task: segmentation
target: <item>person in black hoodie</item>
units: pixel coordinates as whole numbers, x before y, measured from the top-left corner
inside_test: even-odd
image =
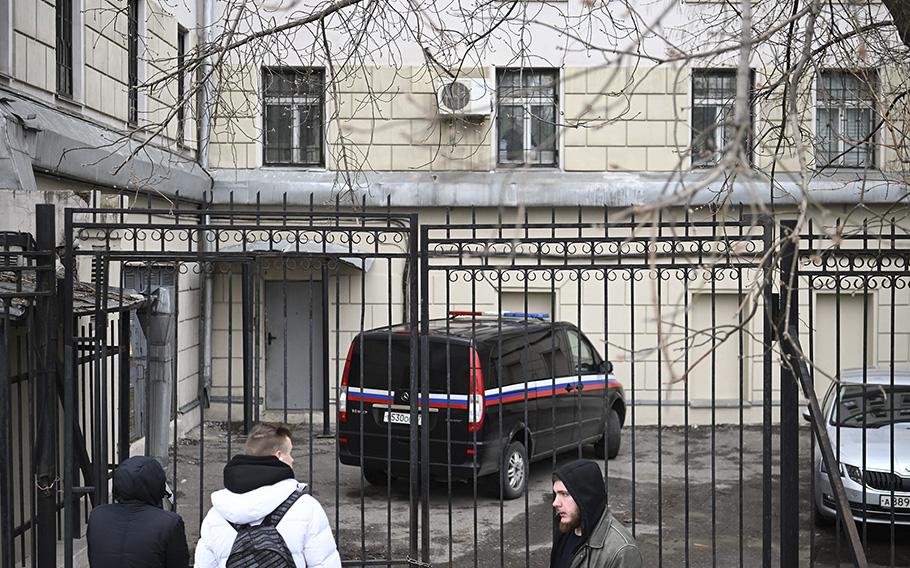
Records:
[[[99,506],[92,511],[88,522],[87,537],[89,563],[92,568],[188,568],[189,556],[183,521],[179,515],[162,509],[162,501],[167,494],[165,473],[160,463],[152,457],[135,456],[122,461],[113,474],[113,496],[116,502]]]
[[[641,554],[630,532],[613,517],[606,505],[606,494],[603,476],[600,468],[595,462],[587,460],[576,460],[560,467],[553,474],[554,507],[555,511],[553,545],[550,564],[551,568],[640,568],[642,564]]]

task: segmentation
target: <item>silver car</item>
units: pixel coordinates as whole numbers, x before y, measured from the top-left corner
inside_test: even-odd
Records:
[[[866,371],[865,386],[862,370],[844,371],[839,384],[833,384],[825,397],[822,408],[827,432],[832,444],[854,519],[859,522],[878,523],[892,523],[892,517],[896,524],[910,525],[910,371],[895,371],[893,387],[889,370],[870,370]],[[830,521],[836,515],[832,490],[820,451],[816,448],[814,463],[814,500],[817,520],[821,522]]]

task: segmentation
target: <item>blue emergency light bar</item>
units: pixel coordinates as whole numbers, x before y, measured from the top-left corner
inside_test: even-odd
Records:
[[[548,319],[551,315],[547,313],[529,313],[509,311],[498,312],[490,311],[449,311],[448,313],[450,317],[465,316],[490,316],[514,318],[543,319]]]
[[[517,318],[540,319],[546,319],[550,317],[550,314],[546,314],[541,312],[537,313],[511,312],[487,312],[492,316],[498,316],[506,318]]]

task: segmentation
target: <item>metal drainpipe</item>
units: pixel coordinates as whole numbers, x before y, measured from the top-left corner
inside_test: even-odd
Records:
[[[213,302],[213,267],[207,263],[203,263],[203,330],[202,371],[200,395],[207,395],[212,384]],[[208,166],[209,149],[211,130],[211,112],[213,97],[213,85],[210,77],[211,61],[207,56],[202,66],[202,76],[206,78],[201,93],[199,116],[199,146],[197,154],[199,163],[205,170]],[[203,21],[198,34],[199,45],[206,45],[210,43],[214,19],[214,0],[203,0]],[[208,231],[203,231],[200,245],[204,254],[209,251]],[[210,214],[204,214],[201,221],[208,226],[211,220]],[[213,188],[210,202],[214,202]],[[202,206],[208,208],[209,203]]]
[[[173,346],[176,328],[174,304],[167,287],[161,286],[151,293],[152,304],[139,312],[140,321],[148,341],[149,411],[150,420],[146,448],[146,455],[157,458],[163,467],[168,463],[169,431],[171,422],[172,392],[171,385],[175,378],[173,374]]]

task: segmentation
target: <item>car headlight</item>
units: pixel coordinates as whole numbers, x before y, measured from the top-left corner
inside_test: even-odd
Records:
[[[852,465],[844,464],[844,469],[848,477],[852,480],[858,484],[863,485],[863,473],[861,469],[857,467]]]

